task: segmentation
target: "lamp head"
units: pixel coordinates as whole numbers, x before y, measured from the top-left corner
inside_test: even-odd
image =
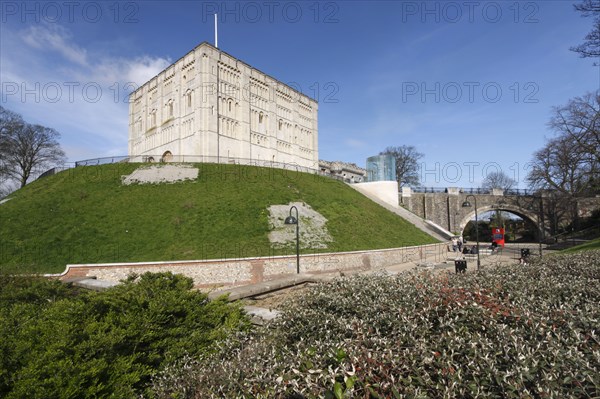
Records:
[[[471,203],[467,200],[466,200],[462,203],[462,207],[471,207]]]
[[[290,215],[291,216],[286,217],[285,221],[284,222],[285,225],[294,225],[298,223],[298,220],[294,217]]]

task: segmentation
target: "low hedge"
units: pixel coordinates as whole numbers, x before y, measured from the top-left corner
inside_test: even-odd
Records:
[[[192,279],[168,273],[146,274],[139,276],[132,276],[121,285],[100,293],[78,290],[56,281],[21,277],[0,277],[0,397],[9,399],[20,398],[34,399],[63,398],[135,398],[145,392],[152,376],[167,364],[190,355],[195,356],[215,350],[214,344],[234,332],[248,327],[248,321],[239,304],[229,304],[224,298],[209,302],[207,295],[192,290]]]
[[[227,341],[216,354],[198,357],[169,367],[152,381],[154,393],[159,398],[498,398],[592,398],[600,394],[600,250],[569,255],[547,257],[527,266],[498,267],[464,275],[421,273],[415,272],[403,275],[353,276],[318,285],[302,296],[289,302],[278,320],[255,332],[239,334]]]

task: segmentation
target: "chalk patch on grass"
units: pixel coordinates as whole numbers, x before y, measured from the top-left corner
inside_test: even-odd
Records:
[[[122,176],[122,185],[139,184],[152,184],[171,183],[182,182],[188,180],[193,180],[197,179],[199,172],[198,168],[188,165],[183,165],[170,164],[166,165],[158,165],[144,166],[137,169],[131,174]]]
[[[273,205],[268,208],[271,231],[268,238],[275,248],[282,248],[295,246],[296,238],[296,232],[295,225],[285,225],[284,222],[289,213],[291,206],[297,206],[300,222],[300,247],[304,249],[323,249],[328,248],[327,244],[334,241],[329,233],[326,226],[327,219],[308,205],[300,202],[295,202],[285,205]],[[295,211],[293,211],[292,216],[296,217]]]

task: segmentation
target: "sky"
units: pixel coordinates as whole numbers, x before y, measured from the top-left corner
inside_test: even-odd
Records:
[[[366,159],[390,146],[412,145],[425,156],[420,160],[421,185],[428,187],[478,187],[489,172],[501,171],[516,180],[519,188],[527,188],[526,176],[533,153],[555,134],[546,127],[553,107],[565,105],[570,99],[600,89],[600,68],[568,49],[581,43],[592,27],[592,18],[582,18],[568,1],[182,1],[0,1],[0,105],[22,115],[26,121],[57,129],[69,161],[127,154],[128,126],[128,93],[206,40],[214,45],[214,13],[218,14],[218,48],[318,100],[319,159],[347,161],[365,167]]]

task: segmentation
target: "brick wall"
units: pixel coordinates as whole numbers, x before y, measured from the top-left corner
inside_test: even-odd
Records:
[[[196,287],[200,288],[243,285],[261,282],[296,273],[296,256],[272,256],[268,257],[214,260],[125,263],[67,265],[65,272],[56,276],[63,280],[81,277],[95,277],[101,280],[118,282],[132,273],[161,272],[169,271],[178,274],[182,274],[192,278]],[[446,243],[430,244],[430,245],[380,250],[300,255],[300,273],[325,273],[329,272],[378,269],[401,263],[418,263],[426,261],[437,262],[445,260],[447,252]]]

